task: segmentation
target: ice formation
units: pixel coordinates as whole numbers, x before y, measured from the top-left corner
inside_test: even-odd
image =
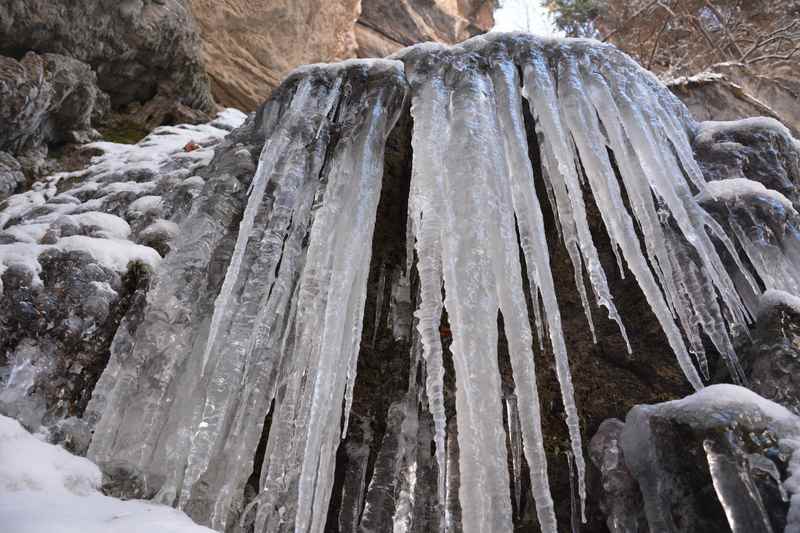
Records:
[[[184,510],[197,521],[220,531],[322,532],[329,518],[338,452],[349,460],[335,519],[343,531],[511,531],[526,463],[539,525],[545,533],[559,530],[549,483],[537,379],[538,347],[548,346],[561,394],[575,483],[575,518],[585,518],[586,473],[579,415],[551,259],[553,241],[566,249],[589,330],[594,334],[593,307],[604,307],[630,352],[632,348],[592,231],[604,227],[621,276],[633,276],[691,386],[700,390],[709,373],[706,351],[710,345],[723,357],[734,380],[742,378],[731,338],[751,321],[762,286],[797,294],[795,211],[787,203],[755,185],[741,188],[707,184],[690,145],[696,126],[683,106],[652,76],[614,48],[591,41],[542,39],[524,35],[491,35],[451,48],[427,44],[404,50],[391,59],[311,66],[295,71],[245,127],[258,128],[265,138],[253,179],[244,183],[223,172],[211,173],[190,212],[175,225],[159,219],[147,227],[181,236],[159,266],[136,331],[121,329],[87,412],[99,418],[88,456],[105,468],[125,468],[146,495]],[[366,300],[388,140],[397,121],[409,116],[414,121],[406,232],[392,238],[406,241],[406,264],[377,266],[376,306],[367,314]],[[408,385],[401,399],[391,402],[379,452],[372,455],[373,429],[352,414],[364,322],[373,324],[363,337],[374,350],[383,323],[408,350]],[[131,217],[160,210],[161,201],[146,183],[106,183],[107,177],[137,162],[120,148],[103,147],[112,157],[85,189],[136,190],[137,199],[126,208]],[[740,194],[754,195],[786,218],[775,246],[754,234],[736,207]],[[43,191],[10,202],[0,225],[47,198]],[[83,212],[109,238],[121,239],[126,229],[120,221]],[[498,342],[506,338],[514,389],[502,381]],[[454,409],[448,406],[446,365],[454,366]],[[355,423],[362,440],[338,446]],[[712,215],[709,202],[722,202],[730,211]],[[558,236],[546,235],[546,219],[551,213]],[[40,230],[32,225],[18,237],[33,240]],[[214,165],[209,153],[183,156]]]

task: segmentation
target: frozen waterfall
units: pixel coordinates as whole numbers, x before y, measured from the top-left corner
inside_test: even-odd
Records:
[[[244,127],[261,133],[263,145],[253,179],[245,183],[218,169],[182,224],[182,239],[161,264],[138,327],[129,341],[115,343],[110,364],[96,387],[90,410],[101,415],[88,455],[104,468],[128,471],[140,495],[182,508],[196,520],[220,531],[322,532],[332,520],[341,531],[511,531],[521,506],[521,487],[529,486],[542,532],[558,532],[540,393],[542,368],[552,368],[558,385],[582,515],[585,521],[586,469],[573,374],[592,369],[571,366],[559,290],[552,268],[555,247],[566,251],[589,336],[596,335],[598,307],[604,309],[633,359],[637,357],[611,287],[609,269],[636,282],[689,384],[699,390],[709,375],[708,350],[723,358],[734,380],[742,379],[732,340],[752,320],[754,298],[764,287],[798,292],[798,218],[790,202],[752,186],[750,195],[789,221],[772,229],[772,245],[752,230],[753,208],[742,208],[723,186],[708,187],[690,144],[697,127],[684,107],[651,75],[613,47],[583,40],[547,40],[525,35],[491,35],[453,47],[420,44],[390,58],[305,67],[294,72]],[[404,370],[386,390],[386,428],[358,406],[359,367],[383,363],[363,358],[392,351]],[[597,244],[599,227],[615,258],[609,267]],[[725,204],[728,221],[712,218],[709,198]],[[219,153],[211,169],[225,167]]]

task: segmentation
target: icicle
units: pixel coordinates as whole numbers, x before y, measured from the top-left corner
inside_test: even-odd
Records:
[[[518,405],[516,396],[510,394],[505,397],[506,418],[508,427],[508,436],[510,444],[512,464],[514,495],[514,500],[518,514],[521,508],[522,458],[522,440],[520,419]]]
[[[351,137],[340,141],[326,164],[329,170],[324,200],[319,205],[309,237],[309,245],[298,296],[294,349],[284,373],[285,391],[276,407],[265,458],[259,507],[255,524],[257,530],[271,529],[288,520],[293,521],[297,531],[321,531],[325,523],[333,478],[333,465],[341,431],[341,409],[347,385],[349,368],[354,368],[359,345],[375,215],[380,194],[385,141],[397,117],[403,97],[402,66],[396,62],[355,63],[354,77],[360,73],[382,82],[364,86],[367,93],[360,95],[368,102],[349,100],[340,103],[339,113],[352,124]]]
[[[364,500],[366,485],[367,464],[373,437],[369,421],[364,418],[359,425],[361,432],[361,440],[358,444],[350,443],[346,446],[348,464],[342,493],[342,499],[339,511],[338,520],[339,532],[344,533],[357,533]]]
[[[562,230],[570,226],[570,233],[565,232],[565,244],[573,248],[572,256],[579,250],[581,259],[586,265],[588,277],[598,303],[608,310],[610,318],[616,322],[623,337],[629,346],[626,332],[612,299],[604,272],[589,230],[579,178],[572,156],[571,140],[562,122],[555,81],[543,55],[532,54],[524,67],[525,77],[524,93],[529,103],[539,133],[543,141],[541,145],[547,168],[547,178],[551,182],[558,204],[558,217],[561,221]],[[576,274],[576,284],[581,292],[583,284],[579,257],[573,257],[573,264]],[[583,293],[582,299],[588,317],[588,304]]]
[[[437,490],[440,514],[444,512],[446,476],[445,447],[446,418],[444,403],[444,371],[440,327],[443,307],[442,300],[442,282],[441,245],[442,231],[440,215],[443,208],[442,199],[436,190],[436,167],[442,159],[442,144],[428,142],[424,137],[415,135],[413,139],[414,163],[409,204],[409,220],[416,237],[417,266],[420,282],[420,303],[415,315],[426,364],[426,387],[429,409],[434,421],[435,431],[434,439],[438,469]],[[431,133],[432,137],[445,141],[448,133],[442,101],[446,96],[441,80],[437,79],[421,88],[419,96],[413,100],[411,112],[415,119],[415,128]]]
[[[579,533],[581,521],[579,507],[576,496],[576,475],[573,455],[570,451],[566,451],[565,455],[568,466],[569,476],[570,498],[570,515],[571,529],[572,533]]]
[[[425,94],[431,94],[429,105],[438,110],[449,109],[444,122],[446,130],[444,137],[431,136],[434,130],[424,128],[427,121],[434,121],[442,115],[425,116],[422,108],[414,106],[414,142],[442,145],[443,160],[431,168],[428,160],[415,158],[416,171],[430,176],[437,183],[427,194],[437,195],[442,206],[442,260],[447,309],[453,335],[452,349],[456,374],[456,409],[459,427],[470,429],[459,432],[460,496],[465,531],[505,531],[511,529],[511,512],[505,443],[502,427],[500,380],[496,354],[498,334],[496,324],[498,306],[491,256],[493,250],[489,225],[493,223],[488,206],[495,200],[487,184],[490,178],[491,144],[487,142],[481,121],[487,82],[470,69],[448,70],[449,107],[446,93],[431,86],[441,81],[423,80]],[[459,135],[449,135],[446,131],[456,131]]]
[[[543,218],[533,184],[533,170],[529,159],[517,70],[512,63],[497,58],[491,76],[496,96],[493,109],[486,109],[487,116],[496,116],[498,121],[486,127],[502,140],[502,151],[487,160],[487,164],[497,169],[496,210],[492,214],[498,229],[490,241],[503,246],[492,254],[497,260],[494,264],[500,303],[514,376],[525,455],[530,467],[532,488],[541,530],[545,532],[556,531],[557,527],[549,485],[541,424],[541,417],[527,306],[524,297],[514,214],[527,265],[534,306],[538,306],[538,293],[542,294],[545,313],[557,360],[557,371],[561,384],[569,431],[577,455],[581,454],[580,436],[566,353],[550,268]]]

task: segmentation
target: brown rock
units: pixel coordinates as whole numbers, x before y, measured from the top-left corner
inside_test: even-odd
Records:
[[[338,60],[355,56],[356,45],[353,29],[360,10],[359,0],[338,0],[334,2],[323,0],[190,0],[201,33],[203,56],[212,85],[212,91],[219,104],[253,110],[282,80],[291,69],[301,64]]]
[[[264,101],[291,69],[303,64],[331,61],[355,57],[384,57],[403,47],[423,41],[454,43],[487,30],[493,25],[494,0],[190,0],[203,40],[203,57],[211,80],[214,97],[219,104],[252,110]]]

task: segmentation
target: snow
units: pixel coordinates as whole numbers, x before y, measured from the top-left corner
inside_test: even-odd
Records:
[[[69,252],[74,251],[88,253],[96,263],[115,271],[122,273],[126,272],[130,262],[138,261],[155,269],[161,260],[161,256],[152,248],[136,244],[122,238],[110,236],[101,238],[77,235],[62,238],[54,245],[41,245],[25,242],[0,245],[0,276],[11,266],[20,267],[33,276],[33,283],[37,285],[41,283],[38,277],[42,269],[38,259],[39,255],[47,249],[56,249]]]
[[[128,212],[134,214],[146,214],[150,212],[157,212],[161,207],[163,202],[161,196],[146,195],[139,198],[130,204],[128,208]]]
[[[247,118],[246,114],[237,109],[231,108],[226,108],[218,114],[216,118],[209,124],[214,127],[231,131],[241,126]]]
[[[42,249],[41,246],[27,242],[0,245],[0,278],[8,268],[13,266],[18,267],[32,274],[34,284],[39,284],[42,282],[37,278],[41,272],[41,266],[38,260],[38,256]],[[0,294],[2,294],[2,283],[0,280]]]
[[[796,213],[791,201],[778,191],[766,187],[761,183],[744,178],[733,178],[724,180],[714,181],[707,183],[704,194],[701,195],[701,199],[710,198],[727,202],[735,202],[745,200],[749,198],[756,198],[768,201],[780,208],[789,212]]]
[[[800,297],[794,294],[779,290],[773,289],[769,289],[760,296],[759,303],[759,316],[778,306],[786,307],[790,309],[795,313],[800,315]]]
[[[764,415],[774,420],[796,428],[800,431],[800,418],[784,407],[763,397],[744,387],[729,384],[710,385],[699,391],[682,399],[665,402],[656,406],[657,409],[664,409],[677,410],[689,413],[698,412],[738,413],[742,407],[747,409],[756,408]],[[697,421],[701,424],[705,422],[711,427],[715,426],[719,422],[711,417],[700,416]]]
[[[142,501],[124,501],[102,495],[99,491],[103,477],[98,467],[85,458],[74,456],[62,448],[42,442],[26,431],[17,421],[0,415],[0,522],[4,533],[124,533],[147,533],[153,531],[168,533],[211,533],[209,529],[195,524],[184,514],[171,508]]]
[[[132,145],[98,142],[86,146],[104,153],[93,158],[89,167],[81,171],[54,174],[33,185],[32,190],[9,197],[0,211],[0,233],[18,242],[0,245],[0,276],[13,265],[32,273],[34,285],[38,285],[41,266],[38,261],[38,255],[49,249],[88,252],[97,263],[119,272],[125,272],[130,261],[140,261],[155,269],[161,258],[155,250],[135,243],[130,224],[122,217],[104,212],[106,204],[117,194],[135,196],[128,207],[126,216],[132,218],[158,212],[162,204],[162,197],[150,194],[159,187],[161,180],[179,176],[187,186],[200,187],[205,182],[193,172],[212,161],[215,146],[232,130],[240,125],[247,117],[237,110],[225,109],[210,124],[172,126],[158,128],[139,143]],[[56,243],[39,244],[53,224],[74,226],[80,234],[59,238],[59,232],[55,232]],[[158,221],[139,232],[161,232],[174,237],[178,232],[176,222]],[[79,180],[77,185],[64,192],[58,193],[58,184],[71,179]],[[200,147],[188,153],[185,148],[190,141]],[[4,288],[0,281],[0,295]]]
[[[77,225],[94,229],[94,234],[99,237],[110,239],[127,239],[131,233],[131,227],[124,219],[112,214],[94,211],[88,211],[73,215],[68,215],[66,218],[76,223]]]
[[[66,251],[78,251],[88,253],[98,264],[122,273],[126,272],[130,262],[139,261],[155,270],[162,257],[152,248],[132,243],[126,240],[111,238],[97,238],[77,235],[62,238],[56,246],[60,249]]]

